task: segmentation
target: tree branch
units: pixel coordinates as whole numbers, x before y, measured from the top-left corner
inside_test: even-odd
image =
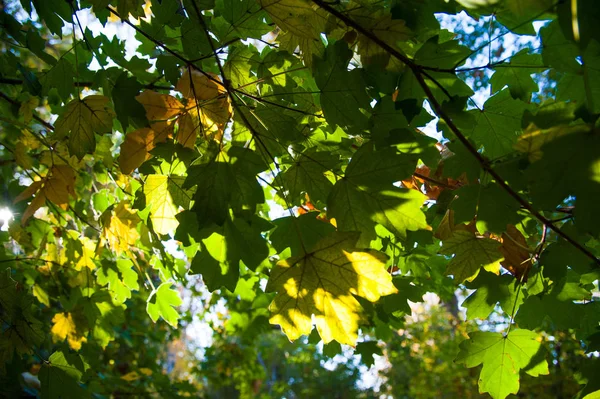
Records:
[[[401,62],[405,63],[412,72],[425,93],[434,111],[448,126],[452,132],[481,165],[482,169],[489,173],[504,190],[523,207],[529,211],[533,216],[592,260],[600,268],[600,260],[591,252],[557,227],[548,219],[542,215],[527,201],[508,185],[505,181],[490,165],[489,161],[482,155],[478,151],[468,140],[442,108],[441,104],[435,97],[423,77],[423,67],[419,65],[381,39],[372,32],[365,28],[349,17],[331,6],[322,0],[311,0],[317,5],[334,16],[338,18],[348,26],[353,28],[358,32],[362,34]]]

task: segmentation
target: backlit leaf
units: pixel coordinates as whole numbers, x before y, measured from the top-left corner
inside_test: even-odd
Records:
[[[443,245],[439,252],[441,254],[454,256],[448,264],[446,274],[452,274],[459,283],[465,280],[471,281],[477,276],[481,268],[498,273],[500,263],[503,259],[503,255],[499,252],[500,242],[487,238],[477,237],[474,233],[463,230],[456,230],[449,238],[443,241]]]
[[[269,321],[273,324],[279,324],[290,340],[294,340],[303,335],[308,335],[312,328],[312,315],[322,340],[327,343],[333,340],[350,345],[356,344],[358,326],[360,319],[361,307],[354,294],[374,303],[383,295],[393,294],[397,291],[384,267],[384,257],[380,253],[359,251],[355,246],[360,234],[351,232],[336,232],[322,239],[307,253],[278,262],[272,271],[267,286],[267,291],[276,291],[277,295],[269,307],[273,315]]]
[[[147,177],[144,187],[144,192],[147,203],[150,207],[150,216],[154,230],[159,234],[165,234],[174,233],[179,223],[175,217],[178,212],[177,208],[173,202],[169,189],[169,176],[159,175],[154,174]]]
[[[152,320],[156,322],[160,316],[173,327],[177,327],[179,316],[178,312],[174,308],[183,304],[178,292],[170,288],[171,284],[172,283],[168,282],[160,285],[150,296],[147,303],[147,311]]]
[[[528,330],[514,330],[506,335],[494,332],[474,332],[469,334],[469,339],[462,342],[460,346],[461,351],[457,356],[455,362],[463,363],[468,367],[473,367],[483,364],[479,380],[479,389],[481,393],[487,392],[495,399],[504,399],[510,394],[517,394],[519,387],[520,373],[521,369],[532,376],[537,376],[541,374],[548,374],[548,366],[537,334]]]
[[[72,155],[76,155],[80,160],[86,154],[91,153],[96,149],[96,141],[95,134],[106,134],[111,132],[114,114],[113,110],[109,106],[109,98],[99,95],[91,95],[81,99],[76,99],[67,104],[64,110],[55,123],[55,133],[58,140],[69,135],[69,150]]]

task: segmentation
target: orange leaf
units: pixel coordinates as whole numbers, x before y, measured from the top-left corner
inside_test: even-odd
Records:
[[[168,95],[146,90],[137,96],[136,99],[145,108],[147,117],[149,121],[165,120],[169,119],[183,112],[184,108],[183,104],[173,96]]]

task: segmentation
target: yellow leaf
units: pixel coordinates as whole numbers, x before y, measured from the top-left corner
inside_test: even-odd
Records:
[[[296,36],[312,39],[318,38],[321,33],[325,31],[325,27],[328,17],[326,12],[310,1],[306,0],[260,0],[261,7],[267,11],[273,21],[285,32],[289,32]]]
[[[474,221],[467,225],[461,224],[456,225],[454,222],[454,210],[448,209],[442,220],[434,233],[434,237],[435,237],[443,241],[451,237],[455,230],[462,230],[471,231],[474,235],[477,230]]]
[[[143,375],[150,376],[154,373],[153,372],[151,369],[147,368],[140,368],[139,370]]]
[[[71,230],[66,233],[74,240],[79,241],[81,245],[81,249],[77,248],[77,260],[75,264],[75,270],[81,270],[87,268],[91,270],[95,270],[96,266],[93,260],[96,256],[95,252],[96,248],[94,241],[84,236],[80,236],[79,232]]]
[[[130,210],[127,202],[120,202],[115,208],[104,223],[104,237],[110,246],[116,254],[121,254],[129,250],[130,245],[134,247],[140,236],[137,231],[137,227],[141,220],[135,211]]]
[[[167,120],[183,112],[184,108],[182,103],[174,97],[167,94],[163,94],[147,90],[136,97],[137,101],[142,104],[145,109],[148,120],[153,121],[162,121]]]
[[[354,247],[360,235],[358,232],[335,232],[317,243],[310,252],[278,262],[272,271],[267,286],[267,291],[276,291],[277,294],[269,307],[273,315],[269,321],[273,324],[278,324],[291,341],[311,332],[313,315],[318,332],[325,343],[335,340],[348,345],[355,345],[362,307],[353,295],[360,296],[371,302],[375,302],[382,296],[396,293],[397,290],[392,283],[392,277],[385,269],[385,255],[372,251],[362,251]]]
[[[47,292],[38,284],[33,285],[33,294],[38,300],[41,303],[48,307],[50,307],[49,296]]]
[[[146,197],[146,201],[150,208],[150,217],[154,230],[159,234],[163,234],[174,233],[179,223],[175,217],[178,212],[177,208],[174,204],[170,193],[168,189],[169,176],[153,174],[147,177],[144,187],[144,193]]]
[[[132,371],[120,377],[122,379],[129,382],[135,381],[141,378],[141,377],[136,371]]]
[[[15,146],[14,155],[17,165],[24,169],[31,169],[33,165],[32,160],[28,153],[29,150],[22,142],[18,141]]]
[[[22,135],[19,141],[20,142],[26,147],[31,149],[33,150],[38,149],[41,145],[41,144],[40,140],[33,135],[30,131],[26,129],[22,129],[21,132]]]
[[[87,153],[92,153],[95,149],[96,143],[95,134],[106,134],[112,132],[112,124],[114,116],[114,112],[108,107],[109,101],[107,97],[99,95],[93,95],[80,99],[76,99],[67,104],[65,110],[57,120],[55,124],[55,133],[58,141],[70,133],[69,140],[69,150],[72,155],[76,155],[80,159]]]
[[[201,118],[198,117],[198,113],[196,109],[192,108],[192,109],[178,119],[178,130],[176,139],[178,143],[188,148],[194,148],[195,143],[199,132],[202,128]]]
[[[42,185],[43,183],[40,179],[39,181],[35,181],[27,188],[16,197],[13,201],[13,203],[17,203],[21,201],[29,198],[33,196],[39,189]]]
[[[25,123],[29,123],[33,116],[33,111],[38,107],[39,103],[39,99],[36,97],[30,96],[27,100],[21,103],[19,110],[19,114],[21,114]]]
[[[231,104],[225,88],[220,82],[220,78],[212,74],[204,75],[197,71],[186,71],[182,76],[175,87],[182,95],[188,99],[186,109],[187,112],[179,119],[178,141],[184,145],[192,148],[199,131],[205,137],[212,133],[221,133],[231,116],[232,110]],[[221,139],[220,135],[216,138]]]
[[[66,338],[70,347],[72,350],[80,350],[82,343],[87,342],[85,335],[87,333],[86,328],[81,328],[80,325],[83,324],[81,318],[77,318],[77,323],[72,313],[57,313],[52,320],[53,324],[51,331],[53,342],[61,342]]]
[[[130,174],[145,161],[150,158],[150,152],[154,147],[154,132],[149,128],[142,128],[127,134],[120,148],[119,164],[122,174]]]

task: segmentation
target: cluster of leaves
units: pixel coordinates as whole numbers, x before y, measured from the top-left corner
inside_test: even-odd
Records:
[[[519,392],[520,375],[537,376],[550,373],[540,331],[573,331],[589,353],[600,348],[600,309],[595,299],[600,267],[600,209],[594,201],[600,193],[598,146],[600,142],[600,33],[594,26],[599,16],[594,0],[552,1],[404,0],[387,2],[302,0],[96,0],[62,1],[23,0],[1,8],[0,78],[1,170],[6,202],[18,217],[1,236],[0,314],[1,318],[0,370],[33,370],[43,397],[116,394],[124,382],[153,374],[152,382],[138,388],[164,395],[193,392],[194,386],[170,384],[152,357],[116,369],[108,356],[127,358],[124,349],[159,342],[168,334],[180,323],[181,289],[189,274],[200,274],[208,290],[244,303],[235,314],[240,335],[276,323],[291,341],[310,333],[324,342],[352,345],[367,359],[379,347],[357,343],[360,334],[390,341],[410,311],[406,300],[418,301],[428,291],[449,302],[459,286],[472,291],[463,304],[468,319],[486,319],[499,310],[509,322],[504,330],[470,331],[455,359],[469,368],[482,365],[478,389],[500,399]],[[490,29],[475,32],[484,42],[465,40],[440,27],[437,16],[461,13],[488,20]],[[533,35],[542,43],[497,60],[490,49],[499,38],[485,36],[500,26],[502,34]],[[91,30],[83,23],[95,17],[102,25],[126,26],[139,42],[135,55],[127,53],[125,42]],[[480,70],[491,71],[489,99],[479,108],[467,81]],[[582,398],[599,390],[597,369],[582,365]],[[436,140],[418,129],[435,119],[440,135]],[[543,73],[554,89],[541,91],[536,77]],[[489,53],[487,63],[467,67],[481,52]],[[163,327],[148,334],[149,319]]]

